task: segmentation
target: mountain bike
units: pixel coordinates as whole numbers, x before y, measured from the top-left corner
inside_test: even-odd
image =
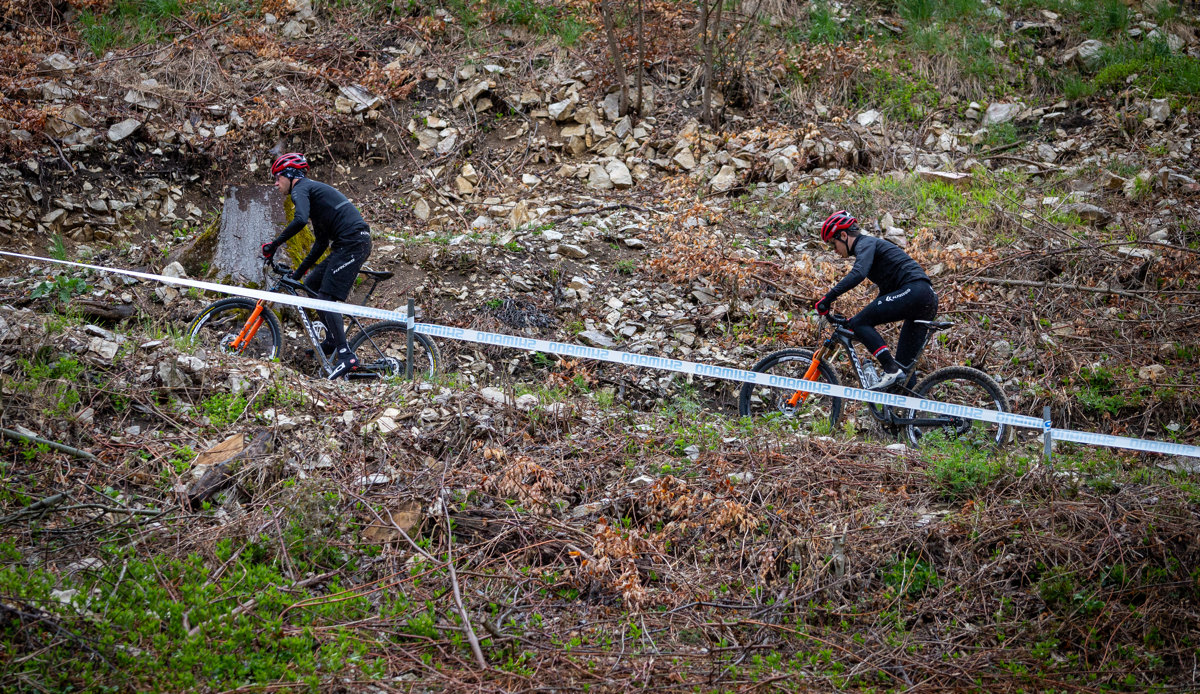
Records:
[[[839,357],[847,358],[861,387],[868,390],[878,381],[878,374],[870,358],[860,358],[853,345],[859,340],[849,327],[846,317],[831,313],[821,319],[818,330],[833,329],[819,349],[785,349],[770,354],[755,365],[752,371],[839,385],[834,363]],[[1008,412],[1009,403],[1001,387],[983,371],[965,366],[944,367],[925,376],[915,368],[931,336],[952,327],[955,323],[942,321],[915,321],[927,327],[926,339],[902,378],[888,391],[937,402]],[[1014,432],[1010,425],[973,420],[941,413],[864,402],[879,425],[890,434],[901,434],[905,443],[917,448],[935,432],[941,433],[932,437],[966,441],[984,447],[998,447],[1010,441]],[[835,429],[842,415],[844,404],[842,398],[744,382],[739,395],[739,411],[742,416],[784,418],[809,427],[824,427],[818,423],[826,421]]]
[[[284,335],[279,318],[265,300],[232,297],[209,304],[191,323],[187,333],[197,345],[212,350],[270,361],[280,356]],[[352,380],[373,379],[405,375],[407,360],[407,330],[404,323],[397,321],[380,321],[363,326],[355,316],[346,315],[355,331],[348,340],[348,347],[358,355],[359,367],[346,376]],[[306,335],[312,346],[309,353],[319,361],[322,374],[328,377],[334,366],[332,356],[324,353],[320,345],[326,336],[326,328],[314,310],[297,308]],[[427,377],[435,375],[440,367],[440,355],[434,342],[425,335],[418,333],[413,336],[413,374]],[[290,268],[268,259],[269,266],[280,278],[268,291],[317,298],[316,294],[301,282],[289,277]],[[393,277],[394,273],[363,269],[358,272],[373,283],[361,304],[366,305],[379,283]]]

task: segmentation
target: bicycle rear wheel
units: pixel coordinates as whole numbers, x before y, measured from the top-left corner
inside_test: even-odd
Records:
[[[256,301],[243,298],[229,298],[211,303],[194,319],[188,329],[188,334],[195,344],[205,349],[263,360],[270,360],[278,357],[282,341],[282,331],[278,319],[273,312],[265,306],[260,314],[263,320],[256,332],[237,350],[231,346],[245,327],[256,306]]]
[[[384,321],[366,326],[349,344],[350,348],[357,356],[360,363],[358,375],[373,374],[388,377],[405,375],[407,358],[407,331],[404,323],[393,321]],[[425,334],[415,333],[414,340],[413,374],[430,378],[440,370],[441,358],[435,343]]]
[[[974,368],[958,366],[939,369],[916,386],[914,393],[921,398],[942,403],[1008,412],[1010,407],[1002,388],[987,374]],[[996,448],[1006,443],[1012,438],[1012,426],[968,419],[931,411],[907,410],[903,416],[907,418],[941,419],[941,423],[934,425],[906,425],[903,432],[908,445],[917,447],[937,438],[971,444],[980,448]]]
[[[797,392],[793,389],[773,387],[744,382],[739,393],[739,411],[741,415],[773,419],[783,418],[795,421],[811,428],[819,422],[828,421],[831,429],[836,427],[840,419],[843,405],[842,399],[826,395],[809,394],[795,406],[788,405],[788,400]],[[761,360],[753,367],[752,371],[799,379],[803,378],[813,360],[813,351],[805,349],[786,349],[771,354]],[[827,362],[819,364],[818,381],[838,385],[836,373]]]

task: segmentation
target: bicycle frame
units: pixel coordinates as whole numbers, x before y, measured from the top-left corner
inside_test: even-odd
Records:
[[[239,352],[247,346],[257,333],[264,321],[262,314],[268,303],[265,299],[260,299],[235,340],[231,343],[230,348]],[[333,366],[332,359],[326,356],[321,348],[322,337],[317,333],[315,321],[310,318],[306,309],[299,308],[298,312],[307,335],[313,347],[314,355],[319,355],[323,373],[327,375],[332,372]],[[286,277],[281,277],[279,281],[267,291],[299,296],[296,289],[301,288],[312,298],[318,298],[307,286],[293,279],[290,283]],[[366,296],[363,303],[370,298],[379,283],[378,279],[373,278],[373,283]],[[272,261],[268,261],[277,272],[287,272],[285,267],[277,265]],[[364,329],[355,316],[350,316],[352,323],[360,330]],[[367,374],[356,374],[360,377]]]
[[[832,326],[834,331],[814,353],[813,358],[802,380],[814,380],[818,374],[820,365],[826,361],[830,363],[843,351],[847,354],[859,384],[863,388],[867,388],[862,362],[853,346],[857,338],[853,332],[836,322],[823,318],[822,321]],[[892,426],[934,426],[957,425],[961,418],[946,416],[931,418],[908,418],[899,416],[893,407],[870,404],[869,409],[874,417],[878,420]],[[909,390],[915,385],[916,375],[915,367],[921,356],[928,341],[928,333],[910,368],[905,369],[904,388]],[[805,401],[810,393],[806,391],[796,391],[787,402],[788,406],[794,408]]]

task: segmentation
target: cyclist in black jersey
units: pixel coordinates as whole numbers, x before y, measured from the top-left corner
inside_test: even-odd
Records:
[[[294,206],[294,218],[277,238],[261,247],[264,258],[271,258],[280,246],[298,233],[311,221],[315,239],[311,251],[291,274],[292,279],[301,280],[323,300],[344,302],[349,295],[358,272],[369,256],[372,248],[370,230],[357,208],[341,193],[329,185],[307,179],[308,163],[302,154],[288,153],[277,158],[270,169],[277,189],[285,196],[291,195]],[[327,355],[334,355],[334,368],[329,377],[332,381],[358,368],[357,356],[348,348],[341,314],[322,310],[321,316],[328,333],[321,346]],[[305,274],[331,245],[330,255],[305,278]]]
[[[939,303],[930,280],[919,264],[896,245],[886,240],[862,234],[855,218],[842,209],[829,216],[822,225],[821,239],[832,246],[841,257],[856,256],[852,271],[814,305],[820,315],[828,313],[834,301],[868,278],[879,288],[879,296],[849,320],[849,326],[884,368],[884,374],[873,389],[883,390],[893,386],[910,366],[926,340],[927,328],[915,320],[934,320]],[[902,320],[903,324],[894,357],[874,326]]]

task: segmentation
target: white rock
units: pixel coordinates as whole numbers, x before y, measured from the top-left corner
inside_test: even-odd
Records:
[[[1166,122],[1170,116],[1170,106],[1169,99],[1154,99],[1150,101],[1149,108],[1149,117],[1154,120],[1161,123]]]
[[[610,338],[602,333],[594,330],[580,332],[577,336],[581,341],[593,346],[603,348],[611,348],[615,346],[615,342]]]
[[[589,254],[589,252],[581,246],[573,244],[560,244],[557,251],[562,255],[570,258],[577,259],[586,258]]]
[[[738,180],[735,167],[728,165],[724,165],[720,170],[710,181],[710,185],[714,191],[724,192],[736,185]]]
[[[985,126],[1005,123],[1013,120],[1024,110],[1025,106],[1020,103],[994,103],[989,105],[984,115],[982,125]]]
[[[613,183],[605,168],[596,163],[590,166],[588,178],[588,187],[597,190],[605,190],[613,188]]]
[[[457,133],[452,133],[441,139],[437,144],[436,150],[439,155],[446,155],[453,151],[457,143]]]
[[[1103,56],[1103,51],[1105,47],[1104,42],[1094,39],[1090,39],[1080,44],[1067,53],[1074,54],[1071,56],[1088,69],[1092,69],[1098,66]]]
[[[673,161],[683,169],[689,171],[693,170],[696,166],[696,161],[690,150],[690,148],[684,147],[673,157]]]
[[[141,127],[142,123],[135,119],[130,118],[113,125],[109,129],[107,133],[108,139],[113,142],[118,142],[124,139]]]
[[[1153,364],[1139,368],[1138,375],[1140,379],[1145,380],[1157,381],[1165,375],[1166,371],[1165,367],[1159,364]]]
[[[285,24],[281,32],[282,38],[293,40],[304,37],[307,33],[306,29],[304,24],[295,20],[291,20]]]
[[[968,173],[937,171],[921,171],[917,173],[923,180],[947,183],[956,187],[963,188],[969,187],[972,179],[972,175]]]
[[[96,354],[104,360],[111,361],[117,354],[120,348],[119,344],[114,341],[109,340],[99,337],[93,337],[89,343],[88,350]]]
[[[557,121],[563,121],[573,115],[575,103],[572,100],[568,99],[562,101],[550,104],[547,109],[550,117]]]
[[[48,56],[41,62],[39,66],[43,71],[52,72],[62,72],[72,70],[77,66],[64,54],[55,52]]]
[[[524,173],[522,176],[522,183],[529,186],[535,186],[541,183],[541,178],[535,175]]]
[[[173,278],[187,278],[188,276],[182,264],[177,261],[175,261],[164,267],[161,273],[163,276]]]
[[[428,220],[431,213],[430,207],[427,201],[423,198],[418,198],[413,208],[414,214],[417,217],[422,220]]]
[[[605,170],[614,186],[619,189],[623,189],[632,187],[633,181],[629,170],[625,164],[620,160],[614,159],[606,164]]]
[[[510,406],[515,404],[515,401],[501,390],[493,387],[485,387],[479,393],[482,398],[491,404],[499,406]]]
[[[858,114],[856,117],[858,124],[864,127],[869,127],[880,121],[882,114],[877,110],[872,109]]]
[[[517,408],[523,411],[531,411],[540,405],[539,399],[534,394],[525,394],[516,398],[515,403]]]

